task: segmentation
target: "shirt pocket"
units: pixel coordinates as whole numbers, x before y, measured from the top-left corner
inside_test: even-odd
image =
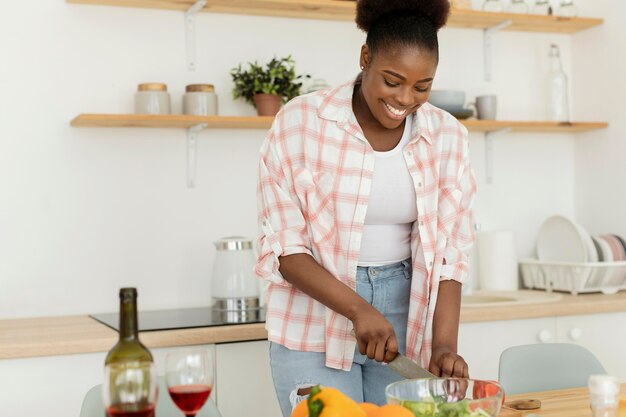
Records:
[[[319,245],[326,245],[334,241],[337,231],[335,213],[335,202],[333,197],[334,179],[332,175],[326,172],[317,171],[312,171],[306,168],[299,168],[294,173],[294,181],[296,194],[299,200],[311,239],[312,243]]]
[[[463,194],[462,190],[455,186],[443,187],[439,192],[437,217],[438,219],[438,230],[447,238],[449,238],[460,214],[461,210],[461,202]]]

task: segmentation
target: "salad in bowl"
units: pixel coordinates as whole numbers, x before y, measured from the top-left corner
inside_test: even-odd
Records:
[[[431,378],[429,379],[410,379],[392,383],[386,387],[386,393],[387,403],[400,405],[408,409],[417,417],[498,417],[504,396],[503,388],[496,382],[490,381],[454,378]]]

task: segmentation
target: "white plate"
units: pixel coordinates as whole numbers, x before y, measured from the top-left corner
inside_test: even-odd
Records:
[[[546,261],[579,262],[597,262],[598,255],[590,235],[586,232],[584,228],[566,217],[557,215],[546,219],[540,228],[537,240],[537,253],[539,260]]]
[[[610,244],[600,236],[593,236],[592,239],[595,245],[596,249],[598,253],[598,257],[600,262],[613,262],[613,255]]]

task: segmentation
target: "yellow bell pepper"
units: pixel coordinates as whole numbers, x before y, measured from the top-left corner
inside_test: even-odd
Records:
[[[318,385],[312,388],[311,393],[307,401],[302,401],[293,411],[291,417],[367,417],[365,411],[354,401],[338,390],[330,387],[326,387],[322,388]]]

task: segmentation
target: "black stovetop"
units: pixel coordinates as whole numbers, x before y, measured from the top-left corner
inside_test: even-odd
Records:
[[[219,312],[215,312],[209,307],[195,308],[147,311],[139,312],[138,317],[139,331],[150,331],[191,328],[243,324],[264,322],[265,318],[263,309],[260,310],[260,314],[256,317],[243,321],[226,321]],[[94,319],[119,332],[119,313],[102,313],[89,315]]]

